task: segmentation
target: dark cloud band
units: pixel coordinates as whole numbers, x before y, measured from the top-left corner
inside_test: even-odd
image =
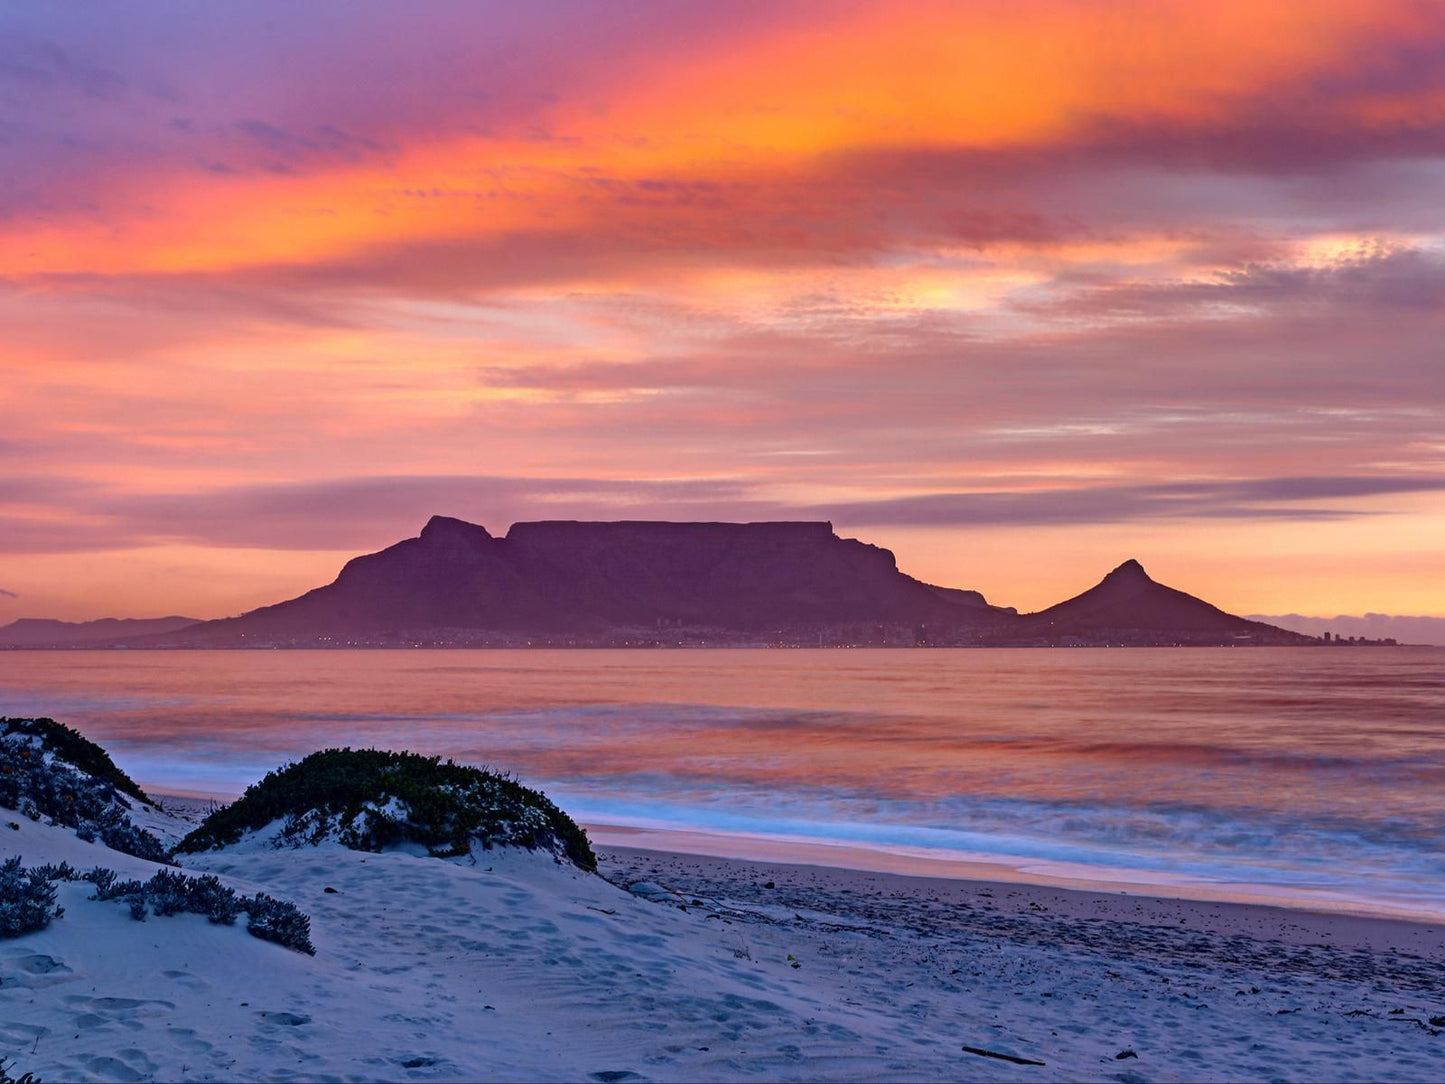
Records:
[[[472,520],[500,533],[514,521],[538,519],[657,519],[692,520],[829,519],[843,529],[886,526],[1005,527],[1056,527],[1168,519],[1332,520],[1372,514],[1350,502],[1373,497],[1445,491],[1445,477],[1285,477],[1230,481],[944,493],[868,501],[792,504],[765,497],[763,486],[742,481],[622,481],[587,478],[404,476],[342,479],[302,484],[231,487],[194,495],[87,496],[86,504],[110,522],[73,527],[12,522],[0,532],[0,552],[47,552],[126,548],[180,541],[210,546],[306,550],[356,550],[381,546],[410,535],[436,512]]]

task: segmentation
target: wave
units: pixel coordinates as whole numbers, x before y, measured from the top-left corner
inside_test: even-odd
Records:
[[[602,792],[556,781],[546,788],[584,822],[811,841],[888,850],[928,852],[940,858],[1060,864],[1098,870],[1123,870],[1157,879],[1219,884],[1312,887],[1370,896],[1432,901],[1445,911],[1445,857],[1438,845],[1443,825],[1410,822],[1370,823],[1343,817],[1301,819],[1270,811],[1229,811],[1184,804],[1094,806],[1012,799],[961,799],[921,806],[904,802],[771,794],[752,788],[658,798],[645,793]]]

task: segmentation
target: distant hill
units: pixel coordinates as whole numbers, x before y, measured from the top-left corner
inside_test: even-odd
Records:
[[[317,644],[342,642],[545,643],[627,644],[652,642],[913,643],[921,639],[945,640],[1013,620],[1013,613],[990,607],[980,594],[937,589],[901,573],[890,550],[837,536],[827,522],[706,523],[548,521],[516,524],[500,539],[480,526],[439,515],[429,521],[419,536],[349,562],[334,582],[291,600],[226,620],[207,622],[168,639],[179,645]]]
[[[1197,597],[1153,581],[1138,561],[1130,559],[1111,571],[1099,584],[1077,596],[1020,620],[1030,635],[1056,642],[1117,643],[1125,644],[1291,644],[1311,642],[1312,638],[1225,612]]]
[[[0,648],[89,647],[103,647],[121,645],[138,637],[173,633],[197,623],[197,619],[173,616],[153,619],[122,619],[108,618],[76,623],[47,619],[22,618],[0,628]]]

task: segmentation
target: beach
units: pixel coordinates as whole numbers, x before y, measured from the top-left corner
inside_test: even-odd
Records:
[[[601,846],[598,877],[539,853],[496,849],[449,861],[401,851],[362,853],[332,845],[288,851],[243,846],[184,858],[186,873],[215,873],[228,885],[292,900],[311,915],[312,958],[189,914],[134,922],[120,905],[88,900],[89,884],[60,884],[65,914],[44,930],[0,943],[0,1052],[20,1071],[53,1080],[1009,1080],[1433,1080],[1445,1076],[1439,977],[1445,967],[1445,927],[1435,924],[1229,903],[721,858]],[[63,829],[21,819],[0,835],[0,854],[145,875],[154,865],[81,840]],[[146,814],[146,826],[173,839],[195,822],[197,809]]]
[[[630,849],[605,850],[603,872],[615,881],[650,880],[699,899],[723,899],[744,915],[763,955],[793,952],[804,942],[821,985],[836,991],[840,1004],[869,1004],[897,1020],[898,1035],[925,1052],[936,1072],[960,1079],[991,1079],[1027,1071],[1043,1079],[1251,1080],[1436,1079],[1445,1068],[1439,974],[1445,961],[1445,925],[1258,905],[1067,889],[1017,883],[920,877],[818,866],[731,860]],[[944,1068],[964,1044],[1045,1063],[1041,1066],[972,1064],[967,1053]]]

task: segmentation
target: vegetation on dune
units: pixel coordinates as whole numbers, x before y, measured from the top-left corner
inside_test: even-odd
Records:
[[[0,738],[25,737],[35,739],[43,750],[56,756],[96,779],[109,784],[119,791],[149,805],[156,805],[128,775],[116,766],[103,748],[72,729],[49,718],[6,718],[0,718]]]
[[[143,792],[113,764],[105,751],[70,729],[47,719],[0,719],[0,806],[16,810],[29,818],[73,829],[79,837],[90,842],[98,839],[107,847],[153,861],[168,862],[167,848],[157,837],[132,823],[125,811],[131,808],[127,795],[149,802]]]
[[[58,917],[63,911],[55,907],[56,891],[43,868],[29,869],[22,868],[20,857],[11,857],[0,864],[0,938],[16,937],[45,928],[54,917]]]
[[[128,903],[132,918],[143,922],[149,914],[162,917],[185,913],[203,914],[212,924],[233,925],[241,913],[248,915],[247,931],[252,935],[310,955],[316,954],[310,938],[310,918],[293,904],[258,892],[253,896],[239,895],[213,875],[193,877],[171,869],[158,870],[148,881],[121,879],[114,870],[98,867],[81,874],[65,862],[24,869],[18,856],[0,863],[0,938],[17,936],[42,929],[65,912],[55,906],[56,890],[51,882],[87,881],[96,887],[91,900]]]
[[[596,871],[596,861],[584,831],[548,798],[505,775],[413,753],[347,748],[323,750],[269,774],[232,804],[213,813],[177,846],[177,852],[197,852],[237,843],[245,833],[282,821],[279,844],[298,846],[333,838],[353,849],[375,851],[402,843],[419,843],[438,856],[466,855],[475,841],[487,849],[499,845],[546,850],[588,871]]]
[[[132,808],[125,795],[151,805],[151,800],[116,766],[102,748],[54,720],[4,718],[0,720],[0,806],[16,809],[28,818],[73,829],[80,838],[155,862],[170,863],[169,851],[156,836],[134,825],[122,810]],[[143,921],[148,914],[202,913],[213,923],[232,925],[240,913],[248,914],[248,933],[312,955],[315,951],[310,940],[310,919],[291,903],[258,892],[253,896],[238,895],[212,875],[192,877],[171,869],[158,870],[148,881],[121,880],[113,870],[97,868],[81,875],[65,861],[25,869],[18,855],[0,862],[0,938],[16,937],[42,929],[65,912],[56,905],[55,881],[87,881],[95,885],[93,900],[120,900],[129,904],[132,917]]]

